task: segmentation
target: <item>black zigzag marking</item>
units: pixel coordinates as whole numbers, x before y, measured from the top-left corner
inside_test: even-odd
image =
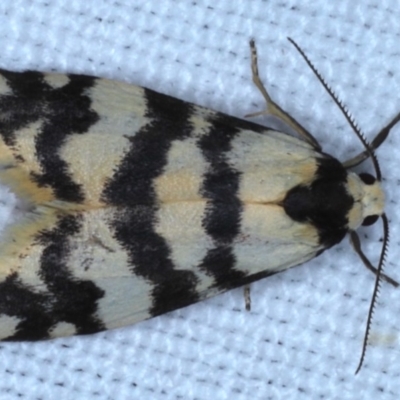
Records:
[[[131,147],[103,192],[103,198],[106,203],[122,207],[117,217],[111,224],[115,237],[127,251],[132,268],[132,272],[150,281],[154,286],[152,293],[153,302],[150,313],[154,316],[185,306],[199,300],[196,288],[198,279],[193,271],[174,270],[174,265],[170,257],[170,249],[164,238],[155,232],[156,214],[158,207],[156,195],[153,185],[154,179],[161,175],[167,162],[167,157],[172,142],[176,140],[182,140],[191,134],[192,127],[188,121],[191,114],[193,106],[180,100],[145,89],[145,94],[147,110],[146,116],[151,121],[131,138]]]
[[[60,219],[56,228],[50,231],[45,231],[39,234],[37,238],[38,242],[46,246],[41,257],[39,275],[46,287],[47,292],[43,293],[35,292],[35,289],[24,285],[18,278],[16,273],[9,275],[0,285],[0,314],[17,317],[20,321],[16,328],[15,333],[4,340],[16,341],[21,340],[40,340],[48,338],[52,328],[59,322],[66,322],[75,325],[78,334],[85,334],[94,333],[106,329],[102,322],[96,317],[97,303],[104,295],[104,291],[96,286],[92,281],[75,279],[68,270],[66,263],[68,255],[68,238],[80,229],[78,218],[74,216],[68,216]]]
[[[237,195],[239,190],[240,172],[232,168],[227,161],[226,157],[231,148],[231,142],[239,132],[239,128],[232,124],[231,117],[219,114],[211,121],[212,127],[208,133],[199,139],[198,144],[205,158],[209,164],[208,171],[205,175],[202,187],[202,193],[208,200],[206,211],[203,221],[203,226],[207,234],[213,239],[214,247],[207,252],[199,267],[215,279],[215,286],[224,290],[240,285],[246,274],[234,268],[236,261],[232,247],[233,242],[240,230],[240,221],[242,209],[242,205]]]
[[[68,269],[67,263],[69,252],[68,238],[78,233],[81,227],[80,217],[69,215],[61,218],[54,229],[42,232],[38,235],[37,239],[39,243],[46,246],[41,255],[39,275],[47,287],[48,291],[52,294],[51,307],[51,314],[55,322],[59,322],[64,321],[75,325],[78,334],[86,334],[98,332],[106,328],[96,315],[98,302],[106,294],[103,290],[96,286],[94,282],[89,280],[81,280],[74,277]]]
[[[87,92],[96,83],[96,78],[79,75],[69,75],[69,82],[61,87],[54,88],[45,81],[44,74],[36,72],[29,72],[18,73],[1,70],[0,74],[5,78],[13,94],[4,94],[0,96],[0,129],[0,133],[3,137],[6,144],[12,146],[15,142],[15,132],[37,121],[41,120],[42,124],[35,143],[37,159],[41,165],[43,172],[32,176],[40,186],[48,185],[52,187],[58,199],[73,202],[81,202],[85,199],[81,186],[73,181],[68,173],[68,164],[60,158],[59,151],[69,135],[85,133],[94,124],[99,120],[98,116],[91,108],[91,101]]]
[[[0,283],[0,314],[4,314],[11,317],[15,317],[20,320],[16,327],[15,333],[1,340],[19,341],[28,340],[39,340],[48,338],[50,328],[54,325],[54,321],[51,315],[48,311],[48,305],[52,303],[49,294],[35,293],[31,288],[24,286],[18,278],[17,273],[13,273]]]

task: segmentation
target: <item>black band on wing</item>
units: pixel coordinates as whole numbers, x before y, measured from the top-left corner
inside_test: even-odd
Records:
[[[158,203],[153,184],[155,178],[162,174],[167,163],[168,153],[173,141],[186,139],[192,133],[192,127],[189,121],[192,111],[192,105],[177,99],[145,89],[145,94],[147,110],[145,117],[149,118],[149,123],[130,138],[131,147],[118,167],[114,175],[107,184],[102,196],[103,200],[108,204],[120,207],[114,220],[110,222],[115,237],[129,255],[129,263],[133,272],[151,282],[154,287],[152,294],[152,307],[150,311],[152,317],[190,304],[199,300],[198,294],[196,290],[198,279],[193,271],[176,270],[173,262],[170,257],[171,251],[165,239],[156,232],[156,216],[158,208]]]
[[[58,87],[53,87],[45,81],[44,74],[36,72],[29,72],[18,73],[1,70],[0,74],[7,80],[7,84],[11,90],[11,94],[0,95],[0,113],[2,117],[0,121],[0,133],[8,146],[15,145],[15,132],[36,122],[40,122],[39,132],[35,140],[35,147],[37,159],[41,166],[41,173],[32,173],[32,178],[41,186],[50,186],[59,200],[81,203],[84,199],[84,194],[80,185],[74,182],[68,172],[68,165],[61,157],[59,151],[69,135],[86,133],[93,124],[99,120],[99,116],[91,109],[91,101],[88,91],[96,82],[96,78],[80,75],[70,75],[68,84]]]
[[[106,293],[91,280],[84,280],[75,278],[68,269],[68,258],[70,251],[69,249],[68,238],[78,233],[81,228],[79,216],[68,215],[60,218],[57,225],[54,229],[42,232],[38,235],[37,239],[39,243],[46,246],[41,254],[39,275],[47,287],[51,295],[51,303],[47,305],[55,322],[67,322],[75,325],[77,334],[88,334],[98,332],[106,328],[96,315],[98,307],[98,302]]]
[[[240,178],[240,172],[230,166],[227,157],[231,148],[231,143],[241,129],[231,125],[231,117],[223,115],[217,115],[210,120],[212,127],[207,134],[199,139],[198,144],[209,166],[204,178],[202,188],[202,194],[208,201],[205,216],[203,220],[203,226],[206,232],[213,240],[214,246],[208,252],[198,267],[215,279],[215,287],[224,290],[240,285],[246,273],[235,269],[236,259],[233,250],[233,242],[240,231],[240,224],[242,209],[242,204],[238,197]]]

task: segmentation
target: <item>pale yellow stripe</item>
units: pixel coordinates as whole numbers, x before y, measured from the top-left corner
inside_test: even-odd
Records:
[[[113,236],[107,222],[115,217],[113,209],[101,209],[86,212],[83,216],[83,227],[79,234],[69,238],[69,243],[71,250],[67,263],[69,270],[77,279],[90,280],[98,287],[105,291],[104,297],[99,300],[97,316],[106,324],[107,328],[113,328],[133,323],[150,317],[149,310],[151,306],[151,300],[150,296],[153,286],[141,277],[134,274],[129,263],[128,254]]]
[[[70,78],[65,74],[53,74],[49,73],[51,74],[45,74],[44,77],[44,81],[53,88],[56,89],[64,86],[70,82]]]
[[[202,225],[206,206],[206,201],[198,201],[196,202],[185,202],[162,204],[157,213],[157,224],[154,230],[165,239],[171,251],[171,259],[176,270],[191,270],[195,272],[199,280],[196,290],[201,291],[210,286],[214,283],[213,278],[197,268],[209,250],[213,248],[214,244],[212,240],[205,232]]]
[[[13,317],[5,315],[1,315],[0,318],[0,339],[2,339],[11,336],[16,332],[16,328],[18,324],[21,320],[16,317]]]
[[[308,183],[314,178],[317,167],[315,160],[315,152],[309,147],[305,147],[302,141],[292,138],[288,140],[284,134],[280,134],[284,140],[280,140],[267,134],[262,135],[251,131],[242,131],[231,142],[232,149],[227,156],[230,166],[241,173],[240,180],[239,198],[244,202],[257,203],[268,202],[277,202],[282,200],[289,189],[301,183]]]
[[[318,237],[316,229],[306,224],[297,223],[287,216],[281,207],[272,205],[245,205],[242,216],[242,223],[241,232],[235,240],[234,247],[234,253],[237,259],[237,268],[248,274],[256,273],[266,270],[272,271],[285,269],[291,266],[296,265],[313,257],[320,248],[318,244]]]
[[[99,80],[95,86],[89,91],[92,101],[92,108],[101,118],[97,123],[90,127],[89,131],[84,134],[71,135],[61,150],[60,155],[68,164],[68,169],[74,181],[83,187],[86,199],[85,203],[95,207],[101,205],[100,197],[106,181],[112,177],[126,154],[131,147],[129,137],[133,137],[141,128],[150,121],[144,116],[146,109],[142,88],[118,82],[106,80]]]

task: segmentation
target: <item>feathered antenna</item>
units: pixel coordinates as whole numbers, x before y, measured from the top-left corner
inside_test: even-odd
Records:
[[[369,144],[346,107],[325,81],[303,51],[293,39],[287,38],[293,44],[317,78],[337,105],[353,130],[362,143],[365,149],[366,156],[363,157],[363,153],[356,158],[358,163],[367,158],[371,158],[376,172],[376,179],[380,182],[382,178],[381,171],[374,149],[380,145],[386,137],[391,127],[400,120],[400,113],[395,117],[388,126],[381,131],[374,140],[372,145]],[[359,363],[355,373],[356,375],[360,370],[364,361],[369,337],[371,324],[374,311],[379,292],[380,285],[382,278],[390,279],[383,274],[384,262],[386,258],[389,240],[389,225],[386,215],[382,214],[384,236],[379,263],[376,272],[375,284],[368,315],[362,350]],[[364,264],[369,268],[371,264],[364,254],[362,253],[357,234],[353,230],[351,237],[353,241],[353,245]],[[348,161],[348,167],[354,164]]]

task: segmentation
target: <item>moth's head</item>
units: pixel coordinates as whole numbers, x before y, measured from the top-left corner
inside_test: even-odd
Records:
[[[379,181],[371,175],[366,173],[357,174],[353,173],[348,174],[347,184],[348,190],[354,200],[354,204],[348,215],[348,226],[350,230],[354,231],[361,225],[366,226],[371,225],[376,222],[383,213],[384,209],[384,194]]]

